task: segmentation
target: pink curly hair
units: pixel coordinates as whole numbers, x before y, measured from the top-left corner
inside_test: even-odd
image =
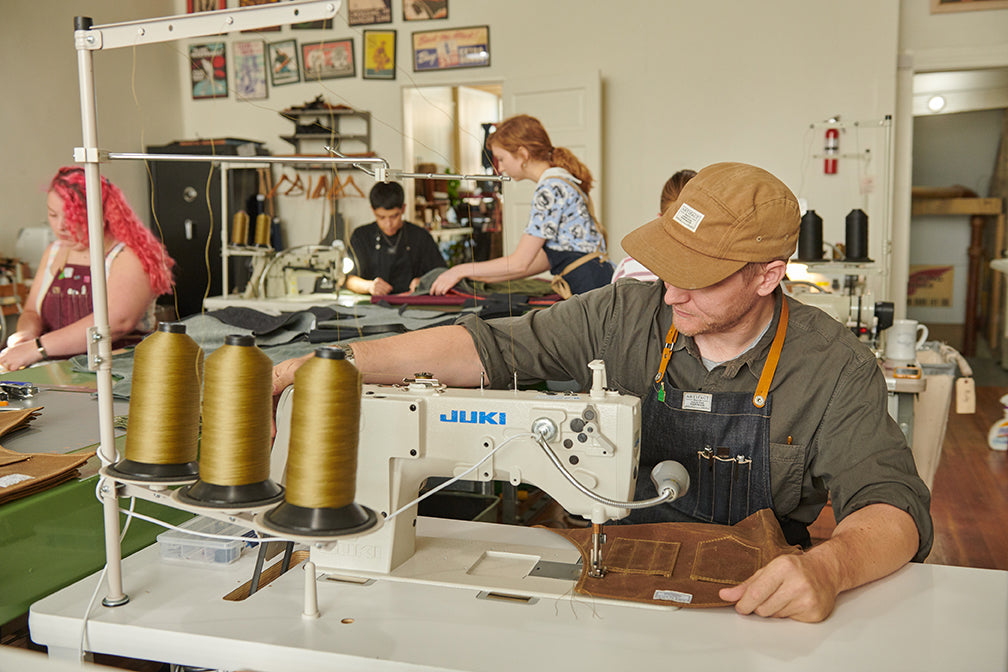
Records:
[[[121,190],[106,178],[101,177],[102,191],[104,230],[129,247],[140,259],[153,291],[160,295],[170,292],[173,284],[171,267],[175,264],[164,246],[141,221],[127,202]],[[60,196],[63,202],[64,220],[74,241],[86,246],[88,241],[85,176],[81,167],[61,167],[50,183],[49,190]]]

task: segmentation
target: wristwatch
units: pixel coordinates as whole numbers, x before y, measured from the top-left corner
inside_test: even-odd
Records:
[[[48,358],[46,351],[39,337],[35,337],[34,342],[39,354],[40,354],[42,359],[45,360]]]
[[[350,362],[354,362],[354,353],[352,349],[350,344],[345,344],[340,346],[343,351],[345,355],[345,360]]]

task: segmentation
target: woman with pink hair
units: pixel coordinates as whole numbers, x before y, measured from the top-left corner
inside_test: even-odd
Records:
[[[93,325],[91,280],[84,172],[80,167],[62,167],[51,181],[47,196],[48,222],[56,237],[43,254],[14,334],[7,339],[7,346],[0,354],[0,366],[7,370],[17,370],[49,358],[64,358],[85,352],[87,348],[87,329]],[[173,284],[171,268],[174,263],[163,246],[138,218],[119,188],[102,177],[105,259],[110,333],[114,348],[134,343],[154,328],[154,302],[157,296],[170,292]]]

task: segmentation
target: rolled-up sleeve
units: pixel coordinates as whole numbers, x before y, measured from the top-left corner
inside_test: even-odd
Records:
[[[845,368],[826,410],[815,442],[812,469],[814,478],[822,478],[829,490],[835,517],[838,522],[855,511],[871,504],[884,503],[904,510],[914,519],[919,535],[919,545],[915,560],[922,561],[930,551],[933,540],[933,527],[930,512],[930,492],[918,475],[911,452],[903,434],[887,411],[887,393],[884,377],[874,360],[866,359]]]

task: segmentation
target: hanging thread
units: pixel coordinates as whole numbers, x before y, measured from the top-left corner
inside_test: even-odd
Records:
[[[197,463],[201,380],[204,352],[186,332],[186,325],[179,323],[160,323],[157,330],[135,347],[128,427],[123,459],[113,467],[115,471],[145,480],[168,480],[196,476],[198,469]]]
[[[200,453],[200,481],[180,493],[188,501],[192,500],[213,506],[258,505],[278,500],[283,490],[269,479],[269,473],[272,361],[255,344],[254,337],[247,335],[228,335],[225,344],[206,357]]]

